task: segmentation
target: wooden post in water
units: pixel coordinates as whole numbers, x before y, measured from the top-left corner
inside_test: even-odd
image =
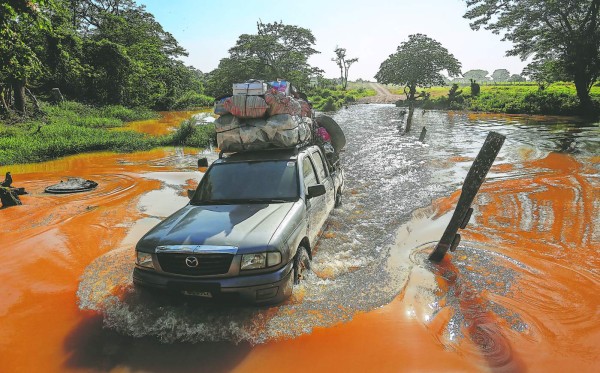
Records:
[[[413,116],[414,112],[414,104],[411,100],[409,103],[409,108],[408,115],[405,128],[404,133],[408,133],[411,129]]]
[[[419,138],[419,142],[424,142],[424,141],[426,134],[427,131],[425,127],[423,127]]]
[[[437,262],[442,260],[448,249],[454,251],[460,242],[461,236],[457,233],[459,229],[464,229],[467,225],[473,211],[471,206],[477,193],[502,146],[506,137],[495,132],[490,132],[487,137],[478,155],[472,165],[464,181],[458,203],[450,221],[440,240],[433,251],[429,256],[429,260]]]

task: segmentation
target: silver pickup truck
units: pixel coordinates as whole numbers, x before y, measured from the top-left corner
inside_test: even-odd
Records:
[[[189,204],[170,216],[147,233],[136,245],[137,258],[133,278],[135,284],[172,291],[193,296],[257,303],[279,303],[291,295],[293,285],[301,280],[304,272],[309,269],[312,250],[332,209],[340,204],[344,185],[343,169],[329,163],[320,147],[314,145],[301,148],[236,153],[219,159],[213,163],[201,180]]]

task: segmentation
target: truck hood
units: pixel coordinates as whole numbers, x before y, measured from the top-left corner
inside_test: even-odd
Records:
[[[284,219],[294,204],[292,201],[288,203],[198,206],[188,205],[172,215],[152,229],[138,242],[137,250],[148,252],[153,252],[157,246],[166,245],[202,245],[231,246],[238,247],[238,253],[242,253],[265,248]]]

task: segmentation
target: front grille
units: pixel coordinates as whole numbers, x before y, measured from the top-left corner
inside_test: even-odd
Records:
[[[203,276],[224,274],[228,272],[234,256],[233,254],[222,254],[218,253],[212,254],[192,254],[170,253],[158,253],[157,255],[159,263],[163,271],[169,273],[194,276]],[[186,264],[186,259],[191,259],[192,258],[196,258],[199,264],[195,267],[191,267]]]

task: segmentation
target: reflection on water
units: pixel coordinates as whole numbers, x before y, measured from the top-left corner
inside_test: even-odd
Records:
[[[171,372],[161,352],[180,355],[177,349],[206,357],[207,370],[274,371],[303,355],[309,357],[311,370],[374,371],[521,371],[594,371],[600,339],[598,249],[600,245],[599,130],[597,125],[562,123],[565,119],[540,123],[531,118],[415,111],[411,132],[403,133],[398,128],[400,109],[386,105],[358,105],[338,113],[335,118],[344,128],[349,142],[344,157],[347,190],[343,207],[334,212],[314,254],[312,275],[283,306],[267,308],[231,308],[180,298],[158,298],[136,291],[131,284],[132,246],[146,228],[166,216],[184,202],[182,191],[197,183],[196,154],[183,151],[73,159],[12,172],[33,195],[23,197],[26,206],[0,211],[7,224],[1,228],[13,250],[0,253],[4,265],[0,270],[0,288],[6,296],[0,302],[0,315],[5,326],[0,331],[0,351],[18,368],[82,369],[107,370],[120,367]],[[447,223],[463,178],[490,129],[508,137],[477,199],[471,225],[463,233],[463,244],[440,265],[433,265],[425,259]],[[40,192],[49,180],[73,172],[92,179],[108,178],[96,191],[78,196],[49,197]],[[36,359],[24,359],[24,352],[37,344],[46,348]],[[65,366],[61,339],[69,336],[68,352],[72,357]],[[172,363],[182,370],[193,370],[189,359]],[[50,311],[57,314],[51,326],[40,323]],[[428,128],[424,144],[416,141],[422,127]],[[220,344],[201,341],[237,342],[227,350]],[[20,336],[24,332],[38,335],[36,342]],[[566,151],[561,145],[576,143]],[[99,313],[106,331],[100,329]],[[128,353],[115,351],[115,344]]]

